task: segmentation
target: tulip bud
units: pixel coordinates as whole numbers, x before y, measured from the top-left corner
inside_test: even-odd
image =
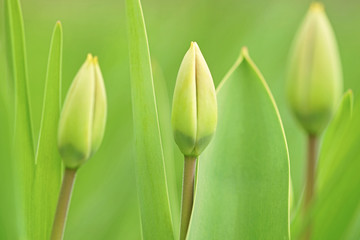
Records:
[[[103,137],[105,128],[107,109],[106,94],[102,75],[98,63],[97,57],[93,57],[89,54],[86,61],[80,69],[75,78],[67,94],[60,118],[59,122],[58,137],[58,147],[66,167],[75,169],[80,166],[96,152],[99,147]]]
[[[185,55],[180,67],[178,74],[173,98],[172,115],[172,124],[175,140],[180,149],[185,156],[192,156],[197,157],[206,147],[209,143],[215,131],[217,122],[217,108],[216,93],[211,74],[203,56],[197,44],[192,41],[190,48]]]
[[[290,62],[288,76],[288,96],[290,104],[298,120],[308,133],[312,135],[318,135],[323,131],[334,112],[338,101],[341,97],[343,84],[340,60],[336,42],[334,34],[323,7],[320,3],[313,3],[310,8],[308,13],[298,32],[294,42]]]

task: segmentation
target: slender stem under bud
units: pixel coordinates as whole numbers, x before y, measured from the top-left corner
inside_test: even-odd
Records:
[[[77,169],[72,169],[66,168],[59,197],[55,216],[52,230],[51,239],[52,240],[62,240],[65,228],[68,210],[69,208],[72,192],[75,180],[76,174]]]
[[[191,215],[193,206],[194,190],[194,180],[196,168],[196,157],[186,157],[185,155],[184,168],[183,181],[182,204],[181,217],[180,236],[180,240],[185,240],[188,228]]]
[[[314,196],[315,183],[316,173],[317,155],[318,147],[318,140],[317,136],[313,135],[309,135],[308,138],[308,150],[307,161],[306,182],[305,190],[304,203],[304,213],[305,215],[309,214],[309,208]],[[310,239],[311,237],[311,222],[309,222],[308,226],[305,233],[305,238],[303,239]]]

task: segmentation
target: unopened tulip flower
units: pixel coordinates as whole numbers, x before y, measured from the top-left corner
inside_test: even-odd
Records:
[[[68,92],[59,121],[58,140],[58,145],[60,153],[67,168],[75,169],[79,167],[95,153],[99,147],[103,137],[105,128],[107,109],[107,104],[106,95],[103,78],[98,63],[97,57],[93,57],[89,54],[85,62],[77,74]]]
[[[197,157],[206,147],[209,143],[215,131],[217,123],[217,105],[215,88],[211,74],[203,56],[197,44],[193,41],[182,62],[178,74],[173,98],[172,113],[172,124],[175,140],[180,149],[185,156],[193,156]]]
[[[294,42],[289,66],[288,79],[288,98],[292,109],[301,124],[310,135],[319,135],[325,128],[335,110],[337,103],[341,96],[343,85],[342,74],[340,60],[334,33],[327,17],[324,11],[323,5],[319,3],[313,3],[310,8],[298,32]]]
[[[217,106],[216,93],[211,74],[203,56],[198,46],[195,42],[191,42],[190,48],[185,55],[181,64],[178,74],[173,98],[172,113],[172,126],[176,143],[185,157],[184,166],[182,201],[181,214],[180,240],[185,240],[192,210],[194,191],[194,180],[196,163],[196,159],[209,143],[215,131],[217,123]]]
[[[64,230],[72,192],[78,168],[83,164],[98,150],[103,138],[105,127],[107,111],[107,104],[105,88],[97,57],[93,57],[90,53],[85,62],[80,69],[72,83],[66,97],[64,105],[60,116],[58,134],[58,147],[65,166],[64,174],[53,224],[51,236],[51,240],[59,240],[63,239]]]

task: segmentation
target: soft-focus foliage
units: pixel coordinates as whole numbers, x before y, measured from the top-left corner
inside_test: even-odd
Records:
[[[141,5],[139,0],[126,0],[130,60],[131,86],[135,145],[134,152],[138,199],[143,239],[173,239],[174,237],[168,194],[167,183],[164,160],[163,148],[161,138],[153,78],[145,25]]]
[[[320,149],[320,154],[318,166],[318,174],[316,190],[317,194],[312,204],[310,217],[304,218],[301,211],[297,212],[292,223],[292,235],[294,239],[298,239],[304,231],[304,227],[309,223],[313,224],[312,229],[313,239],[356,239],[360,236],[359,221],[360,192],[357,186],[360,184],[360,179],[358,175],[359,164],[360,134],[359,128],[357,124],[360,116],[359,105],[353,109],[353,96],[350,90],[343,97],[335,115],[324,135],[323,143]]]
[[[34,183],[32,187],[32,208],[30,226],[30,239],[47,239],[49,238],[56,207],[58,195],[60,187],[62,175],[62,164],[57,146],[57,140],[58,124],[60,113],[61,76],[62,56],[62,47],[63,41],[62,28],[60,22],[57,22],[55,26],[50,47],[44,96],[42,117],[35,162],[36,160],[36,166]]]
[[[79,170],[70,210],[65,239],[141,239],[141,231],[136,192],[136,182],[133,157],[133,134],[128,46],[124,0],[84,0],[72,1],[22,0],[21,4],[24,16],[28,72],[28,88],[34,140],[38,139],[41,120],[51,31],[55,22],[61,20],[64,32],[62,89],[68,89],[85,55],[90,52],[99,56],[107,90],[108,100],[108,121],[103,143],[95,157]],[[241,46],[247,45],[254,60],[266,79],[277,103],[283,121],[289,148],[294,195],[294,209],[298,204],[302,191],[305,148],[303,133],[289,112],[284,90],[288,54],[293,37],[309,6],[309,2],[280,0],[268,1],[201,0],[197,1],[184,1],[142,0],[152,56],[156,61],[166,83],[166,90],[171,100],[180,63],[190,41],[197,41],[202,48],[216,86],[237,56]],[[14,94],[15,84],[12,71],[12,63],[5,60],[9,35],[5,33],[5,22],[0,20],[0,192],[0,227],[0,239],[16,239],[19,223],[15,216],[14,178],[13,169],[10,153],[14,127]],[[360,73],[357,58],[360,54],[359,40],[360,34],[360,1],[351,0],[347,2],[328,0],[324,2],[326,11],[337,37],[344,78],[344,87],[353,89],[356,104],[360,85]],[[340,196],[358,198],[357,174],[359,155],[358,137],[359,105],[355,104],[354,117],[346,133],[349,137],[340,144],[350,151],[339,150],[338,156],[342,159],[352,158],[343,162],[349,172],[339,172],[339,176],[348,176],[336,191],[332,192],[333,200]],[[325,205],[322,216],[330,212],[345,214],[340,219],[352,219],[350,228],[345,228],[343,223],[338,227],[334,218],[326,218],[327,226],[331,226],[330,234],[341,237],[345,230],[350,239],[359,239],[360,212],[354,208],[356,201],[348,205],[329,209]],[[167,138],[164,147],[173,145],[175,170],[169,194],[179,201],[182,171],[182,157],[172,138]],[[172,130],[160,120],[161,136]],[[4,18],[4,0],[0,0],[0,19]],[[168,147],[163,154],[172,155]],[[60,94],[64,101],[66,90]],[[338,177],[333,185],[337,184],[342,178]],[[343,195],[348,188],[350,195]],[[6,0],[14,4],[14,0]]]
[[[31,207],[31,190],[33,182],[35,163],[34,147],[30,106],[28,86],[28,76],[23,19],[19,1],[13,0],[5,0],[5,10],[7,46],[7,62],[9,67],[9,71],[14,89],[14,104],[9,107],[14,109],[15,116],[14,119],[13,142],[11,147],[12,151],[10,156],[5,156],[8,161],[12,161],[13,167],[14,191],[16,211],[12,213],[17,222],[18,234],[21,238],[25,238],[29,230],[28,225],[31,220],[29,218]],[[7,181],[3,181],[5,185]]]

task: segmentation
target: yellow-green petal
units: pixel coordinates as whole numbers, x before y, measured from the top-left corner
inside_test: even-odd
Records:
[[[215,131],[217,123],[217,106],[216,93],[212,77],[210,71],[202,54],[197,44],[195,42],[196,68],[196,78],[197,100],[197,143],[194,150],[194,155],[199,155],[206,147],[210,143],[211,138]]]
[[[173,98],[172,113],[172,124],[175,140],[181,151],[185,154],[191,154],[194,148],[196,140],[197,126],[196,85],[195,74],[195,48],[193,43],[190,48],[185,55],[181,64],[178,74]]]
[[[107,115],[107,101],[105,87],[103,78],[98,62],[97,57],[94,57],[95,71],[95,98],[94,107],[93,120],[92,135],[92,139],[91,154],[95,153],[98,149],[102,141],[104,135]]]

